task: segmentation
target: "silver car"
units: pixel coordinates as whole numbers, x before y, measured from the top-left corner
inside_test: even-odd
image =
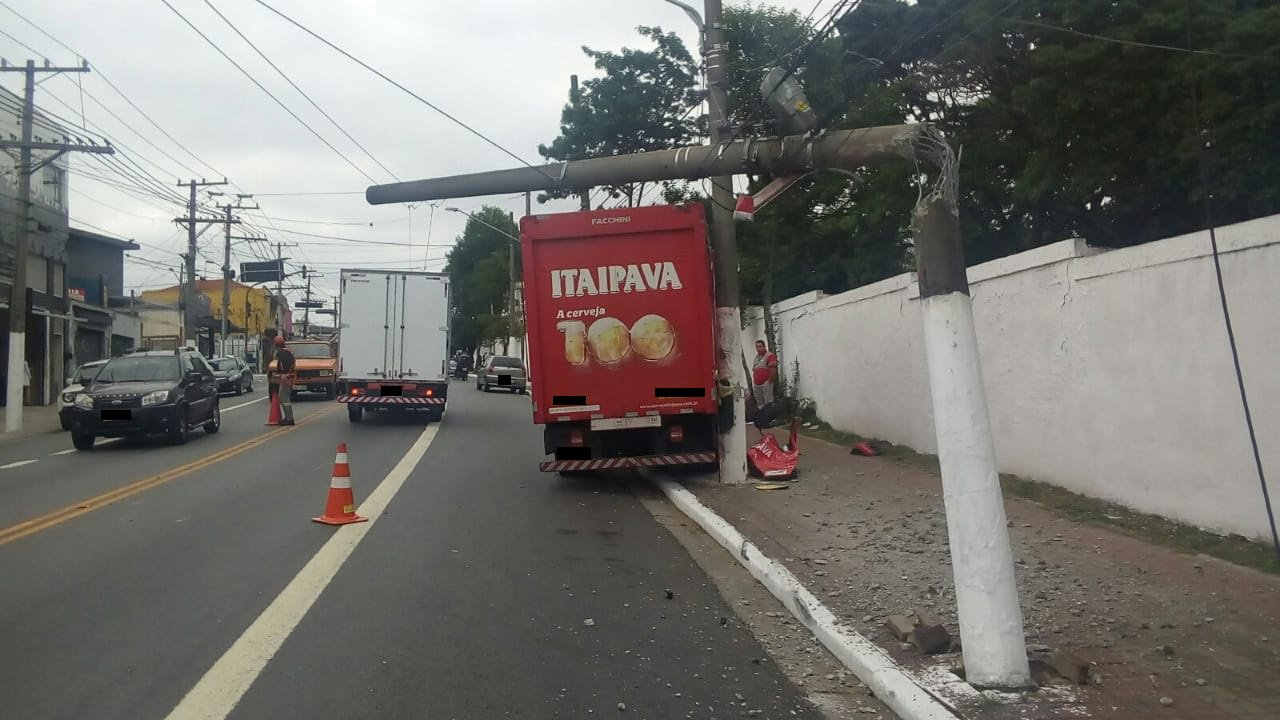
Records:
[[[523,361],[519,358],[500,356],[489,357],[477,376],[477,389],[487,392],[495,387],[508,390],[514,393],[524,394],[527,390],[527,376]]]
[[[107,362],[107,360],[100,360],[87,363],[79,367],[72,377],[68,379],[59,399],[59,411],[61,427],[65,431],[70,430],[70,421],[69,416],[64,410],[73,406],[77,396]]]

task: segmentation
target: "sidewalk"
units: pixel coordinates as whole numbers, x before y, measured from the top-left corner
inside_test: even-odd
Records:
[[[974,691],[951,673],[960,653],[926,656],[894,638],[883,625],[886,615],[922,609],[937,618],[958,637],[946,526],[938,476],[885,459],[851,456],[847,448],[802,436],[801,476],[784,490],[766,491],[699,480],[687,484],[694,493],[770,556],[783,563],[846,624],[882,647],[932,690],[973,719],[1018,720],[1073,718],[1200,720],[1275,720],[1280,714],[1280,578],[1207,557],[1188,555],[1104,528],[1065,520],[1029,500],[1006,500],[1028,645],[1033,659],[1046,659],[1050,651],[1066,649],[1092,664],[1090,683],[1079,686],[1059,677],[1039,675],[1041,690],[1014,696]]]
[[[15,433],[0,432],[0,443],[23,439],[42,434],[62,432],[59,417],[59,407],[55,404],[47,406],[28,406],[23,408],[23,431]],[[4,408],[0,408],[0,415],[4,413]],[[0,420],[0,431],[4,424]]]

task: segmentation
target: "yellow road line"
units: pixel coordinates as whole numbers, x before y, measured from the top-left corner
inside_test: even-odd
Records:
[[[292,426],[285,426],[196,460],[88,499],[72,504],[38,517],[4,528],[0,530],[0,545],[29,536],[62,523],[210,466],[237,455],[304,426],[333,411],[336,405],[309,415]]]

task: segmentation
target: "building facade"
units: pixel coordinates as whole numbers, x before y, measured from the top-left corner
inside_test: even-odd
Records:
[[[277,298],[265,289],[236,282],[230,282],[228,313],[228,335],[225,341],[220,337],[222,318],[223,280],[199,279],[197,283],[197,301],[200,307],[197,313],[199,349],[208,356],[226,354],[240,357],[257,369],[262,369],[270,355],[269,345],[271,337],[282,328],[288,328],[287,303]],[[180,289],[177,285],[166,288],[146,291],[140,296],[158,321],[161,316],[160,307],[177,309],[180,299]],[[172,327],[166,322],[164,329],[179,338],[184,337],[180,314],[174,316]],[[145,338],[154,338],[151,343],[158,342],[160,326],[147,325]]]
[[[8,368],[9,302],[16,262],[25,262],[27,274],[27,309],[25,323],[26,362],[30,378],[26,393],[27,404],[43,405],[53,403],[65,382],[70,316],[66,291],[66,275],[68,220],[66,159],[58,159],[41,167],[31,179],[31,201],[28,225],[29,251],[26,258],[16,258],[16,244],[23,199],[19,199],[18,150],[0,151],[0,331],[0,405],[4,402]],[[0,87],[0,136],[16,139],[21,137],[20,97]],[[34,140],[47,142],[60,141],[64,134],[57,125],[37,111],[34,123]],[[49,151],[35,151],[32,158],[38,163],[48,159]]]
[[[124,300],[124,252],[140,249],[135,243],[72,227],[68,232],[66,293],[73,320],[70,326],[67,367],[122,354],[136,348],[141,338],[139,323]]]

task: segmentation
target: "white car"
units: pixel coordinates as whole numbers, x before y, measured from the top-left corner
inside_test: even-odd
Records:
[[[59,398],[59,413],[63,431],[70,430],[70,421],[64,409],[74,406],[76,396],[84,389],[84,385],[88,383],[107,362],[107,360],[102,360],[87,363],[79,367],[73,376],[68,381]]]

